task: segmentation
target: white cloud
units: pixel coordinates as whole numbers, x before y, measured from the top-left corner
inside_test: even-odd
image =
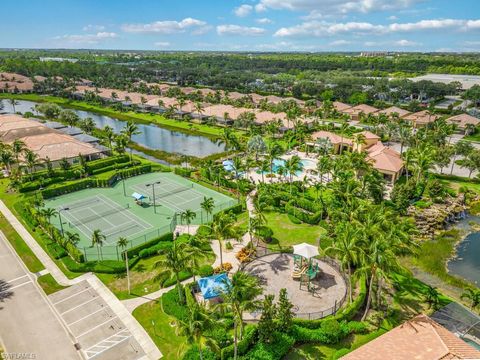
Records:
[[[255,11],[258,13],[265,12],[267,9],[267,7],[263,4],[261,2],[256,5],[255,6]]]
[[[253,6],[252,5],[244,4],[240,6],[236,8],[235,8],[234,12],[236,16],[240,17],[244,17],[249,15],[252,11],[253,10]]]
[[[421,43],[416,42],[404,39],[394,42],[396,43],[394,44],[402,47],[406,47],[417,46],[421,45]]]
[[[165,42],[159,41],[161,42],[155,42],[154,45],[155,47],[164,48],[171,46],[169,42]]]
[[[342,39],[338,40],[336,40],[329,43],[330,46],[343,46],[351,44],[351,41],[346,40]]]
[[[236,25],[233,25],[229,24],[231,25],[221,25],[217,26],[216,30],[219,35],[238,35],[253,36],[257,36],[261,35],[265,33],[265,29],[257,27],[248,27]]]
[[[298,25],[290,27],[285,27],[278,29],[274,35],[279,37],[300,36],[311,36],[322,37],[332,35],[349,33],[362,35],[369,34],[381,34],[401,32],[410,32],[431,30],[450,29],[460,31],[467,31],[480,29],[480,20],[444,19],[434,19],[432,20],[423,20],[413,23],[394,23],[387,25],[382,25],[362,22],[331,23],[323,21],[306,21]]]
[[[260,24],[270,24],[274,22],[271,19],[267,18],[258,18],[260,19],[256,19],[255,21]]]
[[[101,42],[113,39],[118,37],[117,33],[109,32],[99,32],[95,34],[72,35],[68,34],[54,37],[54,39],[62,43],[79,44],[97,44]]]
[[[126,32],[133,33],[152,33],[165,34],[182,33],[190,30],[192,34],[197,35],[202,34],[208,31],[209,27],[206,22],[189,17],[184,19],[180,21],[169,20],[143,24],[128,24],[122,25],[122,30]]]
[[[301,11],[315,11],[321,8],[323,13],[328,14],[342,14],[354,12],[366,13],[374,11],[381,11],[406,8],[416,3],[424,1],[425,0],[259,0],[261,1],[256,5],[263,10],[267,9]]]
[[[105,30],[105,26],[101,25],[97,25],[89,24],[82,28],[83,31],[101,31]]]
[[[393,21],[397,20],[399,18],[397,16],[393,15],[391,16],[390,16],[386,19]]]

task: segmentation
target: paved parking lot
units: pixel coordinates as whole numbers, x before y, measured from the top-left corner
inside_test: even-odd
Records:
[[[86,359],[113,360],[134,360],[142,358],[145,354],[141,347],[120,319],[116,316],[114,312],[91,286],[86,280],[49,296],[52,303],[77,341],[83,354]]]
[[[30,274],[0,231],[0,337],[4,347],[5,355],[17,358],[15,354],[25,354],[25,358],[34,358],[38,360],[81,360],[80,353],[75,350],[73,337],[70,336],[44,294],[35,281],[34,275]]]

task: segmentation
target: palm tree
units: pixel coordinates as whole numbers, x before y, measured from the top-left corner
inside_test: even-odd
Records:
[[[114,149],[117,153],[121,155],[124,154],[128,145],[128,141],[127,137],[123,134],[115,136],[115,144]],[[131,149],[130,149],[131,151],[133,150]]]
[[[292,185],[293,177],[297,172],[302,170],[302,165],[300,157],[296,155],[294,155],[289,159],[285,161],[285,165],[284,166],[288,173],[289,177],[290,189],[290,194],[292,190]]]
[[[271,142],[267,148],[267,160],[269,161],[270,167],[270,174],[273,174],[273,164],[275,159],[276,159],[282,154],[283,150],[281,146],[277,143],[275,142]]]
[[[46,217],[49,224],[51,225],[51,219],[52,217],[56,217],[58,215],[58,211],[56,209],[52,208],[45,208],[47,209],[43,209],[42,213],[44,217]]]
[[[72,244],[74,247],[80,241],[80,237],[78,233],[71,232],[67,231],[68,232],[65,232],[66,243]]]
[[[27,148],[25,144],[22,140],[17,139],[12,143],[11,148],[11,149],[14,155],[17,166],[19,163],[19,158],[20,156]]]
[[[477,308],[480,304],[480,291],[479,289],[475,289],[467,288],[461,296],[461,299],[470,301],[470,308],[473,310]]]
[[[10,151],[6,149],[1,149],[0,152],[0,162],[6,169],[6,170],[10,172],[11,168],[11,165],[15,163],[14,157],[11,151]]]
[[[223,269],[223,258],[222,241],[236,236],[236,229],[234,225],[236,220],[233,214],[227,213],[220,213],[215,216],[213,222],[209,227],[211,232],[210,236],[218,241],[219,246],[220,258],[220,265]]]
[[[32,151],[28,149],[24,151],[25,155],[25,159],[24,159],[26,167],[29,169],[31,175],[34,172],[36,167],[43,167],[43,165],[38,155]]]
[[[103,128],[103,134],[109,145],[109,148],[112,149],[112,145],[114,141],[116,135],[115,134],[113,128],[107,125]]]
[[[183,304],[185,303],[185,299],[179,275],[181,271],[185,270],[187,263],[188,254],[184,251],[187,244],[185,243],[180,243],[177,241],[173,241],[172,247],[170,251],[168,251],[164,259],[157,261],[154,265],[155,268],[160,268],[161,272],[155,277],[158,279],[168,276],[168,278],[174,277],[176,281],[176,285],[178,293],[179,301]]]
[[[205,332],[214,329],[217,325],[217,323],[212,315],[212,312],[203,304],[195,302],[189,304],[186,318],[182,320],[176,319],[177,335],[185,336],[188,342],[196,344],[198,347],[200,360],[203,360],[203,346],[206,345],[216,348],[216,344],[211,340],[205,336]]]
[[[246,311],[251,311],[257,309],[260,305],[258,298],[262,293],[262,289],[258,282],[258,278],[241,271],[237,271],[232,277],[231,281],[225,282],[225,289],[221,296],[224,302],[220,306],[233,313],[234,321],[234,359],[236,360],[238,355],[238,339],[242,340],[243,334],[243,313]],[[240,330],[240,334],[238,334],[238,330]]]
[[[129,144],[132,140],[132,136],[135,135],[140,134],[140,132],[137,125],[133,122],[132,121],[128,121],[122,131],[122,133],[127,137]],[[133,157],[132,150],[134,149],[130,149],[130,154],[131,162],[133,162]]]
[[[208,223],[208,216],[211,215],[215,206],[215,202],[213,198],[211,197],[208,198],[204,196],[204,198],[201,204],[200,204],[202,211],[203,209],[206,213],[207,221]]]
[[[336,238],[332,246],[326,248],[325,251],[328,255],[330,253],[336,257],[340,262],[344,270],[347,270],[349,286],[349,302],[352,302],[352,284],[353,280],[352,267],[356,265],[358,262],[361,249],[358,245],[358,241],[360,234],[360,230],[348,222],[340,222],[335,229]]]
[[[209,253],[211,248],[208,240],[194,236],[190,238],[189,245],[185,247],[184,251],[186,255],[186,263],[190,270],[193,275],[193,281],[195,284],[196,278],[196,274],[198,270],[204,262]]]
[[[440,301],[440,294],[437,289],[438,288],[428,285],[427,286],[427,291],[425,295],[425,300],[429,305],[430,308],[437,309],[439,305]]]
[[[328,174],[332,169],[332,160],[330,156],[322,156],[317,163],[317,169],[320,179],[320,183],[323,183],[323,176],[324,174]],[[328,176],[327,179],[328,181]]]
[[[101,257],[100,256],[100,247],[102,247],[106,238],[106,236],[102,233],[100,229],[95,229],[97,230],[94,230],[91,237],[92,243],[91,247],[96,246],[97,248],[97,254],[98,256],[97,261],[100,261]]]
[[[128,255],[128,251],[124,251],[125,261],[126,270],[127,278],[127,284],[128,294],[130,294],[130,285],[129,270]],[[122,249],[126,249],[126,248],[128,245],[128,241],[126,237],[120,237],[117,242],[117,246],[121,248]]]
[[[87,133],[92,133],[95,128],[96,125],[94,121],[91,117],[87,117],[80,122],[80,128]]]
[[[261,135],[256,135],[252,137],[249,139],[247,146],[248,151],[254,153],[255,155],[255,161],[258,161],[258,155],[265,152],[267,148],[267,146]]]
[[[189,228],[191,222],[195,217],[196,219],[196,213],[189,209],[188,209],[181,213],[181,219],[186,221],[187,227],[187,231],[190,235]]]
[[[346,132],[349,128],[349,127],[348,123],[344,123],[341,125],[340,132],[341,136],[340,151],[340,155],[342,154],[344,145],[344,137]]]

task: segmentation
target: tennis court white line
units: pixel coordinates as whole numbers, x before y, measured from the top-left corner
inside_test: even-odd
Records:
[[[69,326],[70,326],[83,320],[95,314],[104,310],[106,311],[108,309],[104,308],[101,308],[97,310],[77,320],[67,324]]]
[[[138,225],[145,229],[145,230],[151,228],[152,226],[136,216],[136,215],[131,212],[128,212],[130,216],[126,216],[126,217],[129,221],[130,222],[134,222]],[[105,204],[109,206],[113,209],[115,209],[115,206],[113,206],[112,201],[106,197],[102,195],[100,195]],[[126,209],[130,209],[129,207]],[[114,204],[117,205],[117,203]]]
[[[53,303],[53,305],[56,305],[71,298],[80,294],[86,291],[89,291],[90,289],[91,288],[87,288],[79,292],[69,296],[65,298],[60,300],[57,302]]]
[[[83,336],[100,327],[104,325],[109,322],[113,321],[118,317],[116,316],[113,317],[101,323],[79,335],[74,336],[77,338],[77,339]]]
[[[76,309],[89,303],[96,300],[100,299],[101,298],[97,296],[81,304],[69,309],[64,312],[60,313],[60,315],[63,315],[71,311]]]
[[[114,228],[117,226],[115,225],[108,220],[107,220],[106,216],[103,216],[94,210],[92,209],[89,210],[91,211],[98,216],[98,218],[106,222],[112,226],[109,228]],[[105,231],[104,229],[103,231]]]

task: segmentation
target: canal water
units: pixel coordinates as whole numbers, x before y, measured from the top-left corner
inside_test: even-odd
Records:
[[[479,286],[480,286],[480,233],[478,230],[480,227],[480,217],[470,215],[456,224],[455,227],[463,231],[467,234],[463,240],[457,246],[455,258],[448,262],[447,266],[450,273],[461,277]]]
[[[224,146],[219,144],[204,136],[192,135],[166,129],[153,125],[137,124],[140,134],[132,136],[132,140],[140,145],[151,149],[164,151],[170,153],[176,153],[189,156],[202,157],[225,151]],[[73,110],[81,119],[89,117],[92,118],[98,128],[102,128],[107,125],[113,128],[115,133],[119,133],[124,127],[126,122],[107,116],[100,115],[92,112],[77,110]],[[35,114],[34,107],[37,103],[30,101],[18,100],[14,111],[24,113],[29,111]],[[8,100],[0,100],[3,104],[3,108],[0,112],[13,113],[13,107]]]

